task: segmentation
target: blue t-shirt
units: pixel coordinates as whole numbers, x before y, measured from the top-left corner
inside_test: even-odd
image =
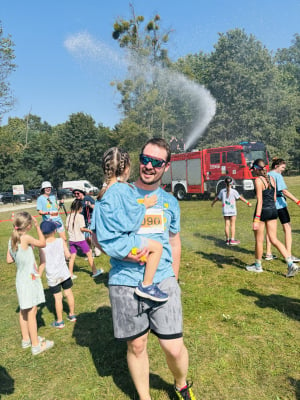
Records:
[[[281,209],[287,207],[287,203],[283,193],[282,191],[287,189],[287,187],[286,185],[283,177],[282,174],[278,173],[274,171],[270,171],[269,174],[269,175],[273,177],[276,183],[276,207],[277,209]]]
[[[45,195],[40,195],[37,200],[37,211],[50,212],[58,212],[59,207],[57,203],[56,197],[53,195],[48,196],[50,197],[43,196]],[[63,225],[63,221],[59,215],[55,216],[47,215],[42,215],[42,219],[45,220],[49,220],[56,221]]]
[[[157,195],[158,200],[156,205],[150,209],[149,214],[161,213],[163,225],[160,233],[142,233],[142,237],[147,237],[160,242],[163,246],[163,253],[157,270],[154,279],[154,283],[158,283],[169,277],[174,276],[174,272],[172,266],[172,254],[171,247],[169,243],[169,231],[176,235],[180,230],[180,210],[178,202],[172,195],[159,188],[152,192],[146,191],[134,186],[130,190],[130,196],[136,204],[140,205],[143,201],[145,195]],[[122,222],[122,227],[129,232],[128,226],[121,221],[129,220],[132,228],[132,232],[136,231],[144,221],[144,217],[137,214],[129,216],[131,208],[129,207],[127,201],[123,203],[121,208],[119,208],[121,203],[120,197],[116,204],[113,197],[109,201],[113,204],[110,206],[111,212],[110,219],[106,219],[101,213],[101,204],[109,190],[107,191],[100,202],[96,202],[94,210],[91,229],[96,230],[97,238],[103,236],[100,232],[104,225],[105,220],[108,224],[112,219],[112,222],[117,228],[118,220]],[[114,285],[137,286],[139,281],[143,280],[144,270],[145,266],[138,263],[125,261],[111,256],[110,262],[112,267],[109,274],[109,284]],[[152,221],[153,217],[147,214],[145,218],[147,218]],[[145,207],[143,207],[143,216],[145,213]],[[111,237],[112,244],[115,238]],[[130,252],[130,248],[126,255]],[[123,184],[119,185],[128,186]]]

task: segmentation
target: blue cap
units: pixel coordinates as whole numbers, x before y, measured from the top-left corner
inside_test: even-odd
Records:
[[[58,229],[58,228],[62,226],[59,222],[55,222],[51,220],[45,220],[47,221],[43,221],[40,225],[40,228],[43,234],[49,234],[53,232]]]

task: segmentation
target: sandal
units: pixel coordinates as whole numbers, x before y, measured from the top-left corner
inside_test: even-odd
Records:
[[[48,350],[54,346],[54,341],[45,340],[45,342],[41,343],[37,346],[32,346],[32,355],[37,355],[47,350]]]

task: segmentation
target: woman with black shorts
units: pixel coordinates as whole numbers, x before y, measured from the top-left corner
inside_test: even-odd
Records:
[[[288,271],[286,276],[291,277],[297,274],[299,268],[293,262],[291,256],[285,247],[277,238],[277,221],[278,213],[276,207],[276,184],[273,177],[268,176],[264,160],[258,159],[253,162],[252,170],[257,178],[255,181],[255,186],[257,201],[254,216],[253,225],[253,229],[255,237],[255,263],[246,267],[247,271],[256,272],[258,273],[263,272],[261,262],[263,254],[264,238],[264,228],[266,224],[267,233],[271,242],[283,256],[287,263]]]

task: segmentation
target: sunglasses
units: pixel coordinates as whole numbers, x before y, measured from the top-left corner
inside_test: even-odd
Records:
[[[144,154],[140,154],[140,163],[144,165],[146,165],[150,162],[153,168],[161,168],[166,162],[165,160],[153,158]]]
[[[262,166],[255,164],[253,165],[253,169],[259,170],[263,170],[265,167],[266,166]]]
[[[74,192],[75,197],[76,196],[81,194],[78,192]]]

